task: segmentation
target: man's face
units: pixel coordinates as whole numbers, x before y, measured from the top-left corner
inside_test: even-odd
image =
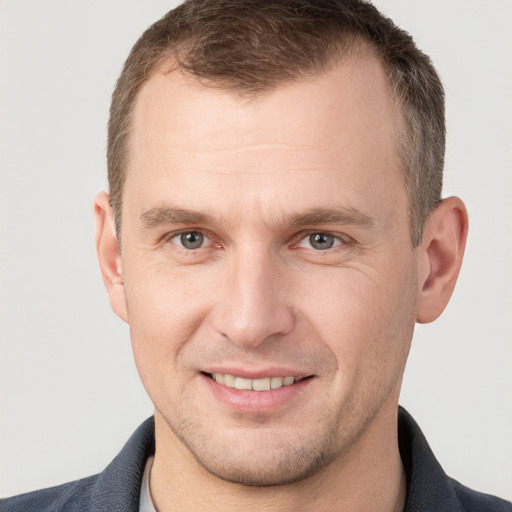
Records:
[[[122,267],[127,311],[117,310],[129,323],[136,362],[141,378],[156,408],[157,442],[171,446],[215,475],[228,480],[259,485],[276,484],[299,480],[348,455],[374,429],[383,436],[383,415],[392,422],[413,329],[418,288],[416,251],[411,247],[406,196],[395,151],[398,117],[380,62],[370,57],[343,63],[319,78],[285,85],[255,100],[242,100],[234,94],[201,85],[177,72],[155,74],[140,93],[134,113],[131,164],[124,189]]]

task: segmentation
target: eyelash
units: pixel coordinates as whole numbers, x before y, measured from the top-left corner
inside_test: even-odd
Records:
[[[313,247],[307,247],[305,248],[314,250],[316,252],[324,252],[337,247],[344,245],[349,245],[350,241],[347,236],[342,236],[334,234],[329,232],[319,231],[309,231],[311,232],[302,235],[298,242],[293,245],[297,247],[302,247],[302,243],[309,241],[309,245],[312,246],[312,242],[311,238],[313,235],[327,237],[333,239],[333,245],[324,249],[316,249]]]
[[[203,243],[207,241],[212,241],[210,237],[201,230],[199,229],[191,229],[189,230],[184,230],[176,233],[172,233],[163,239],[163,242],[169,242],[181,249],[187,252],[192,252],[192,251],[204,248],[203,244],[199,247],[195,249],[190,249],[180,244],[172,241],[184,235],[195,234],[201,235],[204,239]]]
[[[200,229],[190,229],[188,230],[184,230],[170,234],[163,239],[163,242],[169,242],[182,250],[190,253],[197,250],[205,248],[204,243],[209,241],[212,242],[212,237],[208,236],[205,232]],[[312,247],[303,247],[306,249],[312,250],[319,253],[328,251],[337,247],[349,245],[353,243],[352,239],[346,235],[338,235],[325,231],[309,231],[294,238],[298,241],[291,244],[293,248],[302,248],[300,244],[308,240],[311,240],[311,236],[314,235],[328,237],[332,237],[333,241],[333,245],[324,249],[316,249]],[[176,239],[184,235],[189,235],[195,233],[201,235],[204,239],[200,247],[191,249],[183,246],[183,243],[172,242]],[[221,247],[220,243],[215,245]]]

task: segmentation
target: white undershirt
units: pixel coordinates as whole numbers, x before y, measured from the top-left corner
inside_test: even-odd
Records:
[[[152,500],[151,496],[149,483],[151,470],[154,458],[153,455],[147,459],[142,481],[140,498],[139,503],[139,512],[157,512]]]

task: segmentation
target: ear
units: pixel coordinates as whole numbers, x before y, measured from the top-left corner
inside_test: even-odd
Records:
[[[419,294],[416,313],[416,321],[420,323],[428,323],[433,321],[442,313],[449,301],[455,286],[462,262],[468,230],[468,215],[464,204],[458,197],[451,197],[442,201],[430,215],[424,228],[423,237],[419,251]]]
[[[110,203],[108,194],[104,192],[100,192],[95,199],[94,210],[96,225],[96,249],[99,262],[104,283],[108,293],[111,306],[114,311],[122,320],[127,321],[127,312],[122,273],[122,266],[121,255],[116,235],[112,209]]]

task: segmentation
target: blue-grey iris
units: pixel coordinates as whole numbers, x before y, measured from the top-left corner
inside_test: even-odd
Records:
[[[314,249],[321,250],[325,250],[329,249],[334,245],[335,239],[333,235],[322,233],[314,233],[309,236],[309,240],[310,244]]]
[[[189,249],[196,249],[202,246],[204,240],[204,236],[199,232],[187,232],[180,235],[180,241],[184,248]]]

